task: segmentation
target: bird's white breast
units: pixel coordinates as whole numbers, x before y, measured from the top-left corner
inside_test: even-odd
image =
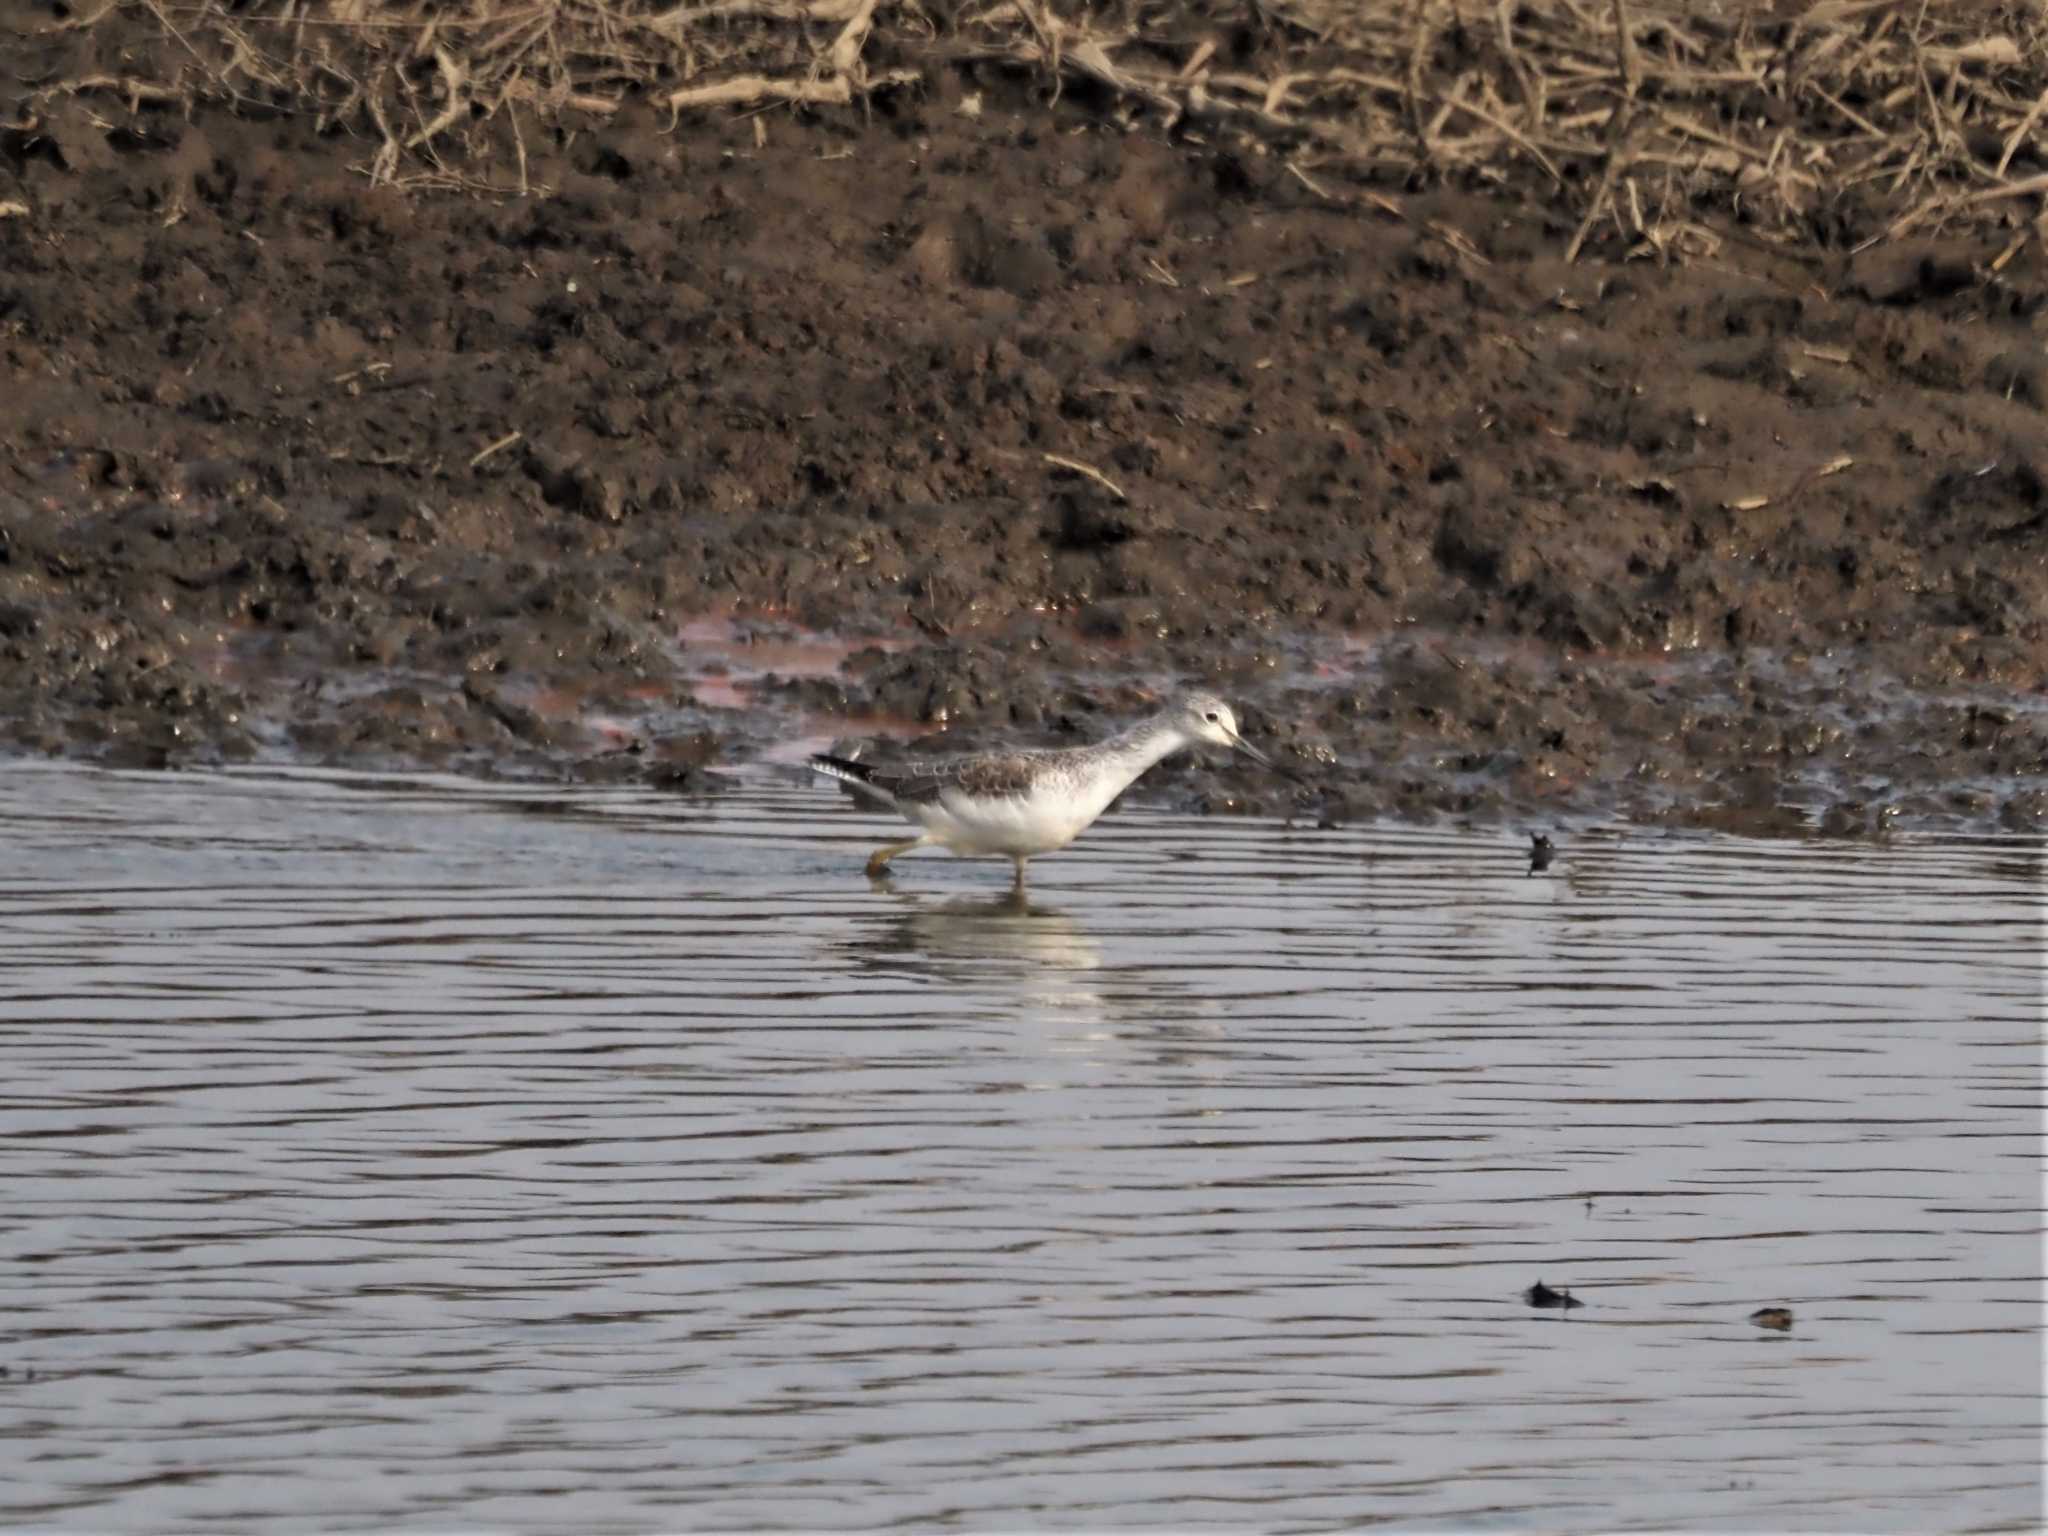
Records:
[[[933,803],[918,807],[918,819],[943,843],[964,852],[1028,855],[1052,851],[1068,844],[1097,817],[1113,796],[1078,795],[1055,783],[1047,783],[1022,796],[971,797],[958,790],[947,790]]]

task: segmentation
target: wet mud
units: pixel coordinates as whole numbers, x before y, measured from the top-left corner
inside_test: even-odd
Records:
[[[64,102],[1,133],[0,350],[0,738],[12,750],[171,766],[261,757],[715,785],[721,771],[860,734],[1079,741],[1184,681],[1218,685],[1309,786],[1189,761],[1147,783],[1184,804],[1342,819],[1389,814],[1551,819],[1616,812],[1742,827],[2048,826],[2048,382],[2041,247],[1998,232],[1848,253],[1770,245],[1728,227],[1710,259],[1623,263],[1612,241],[1565,265],[1575,220],[1509,184],[1489,194],[1424,188],[1377,200],[1292,177],[1275,161],[1147,135],[994,80],[964,114],[957,81],[874,114],[669,124],[649,111],[531,145],[528,200],[367,185],[362,144],[309,123]]]

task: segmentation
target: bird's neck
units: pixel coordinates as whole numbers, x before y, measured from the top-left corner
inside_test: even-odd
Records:
[[[1191,745],[1189,739],[1176,725],[1163,718],[1141,722],[1113,738],[1111,744],[1133,780],[1161,761]]]
[[[1094,757],[1084,777],[1064,790],[1064,808],[1071,814],[1076,832],[1087,825],[1144,773],[1160,761],[1192,743],[1182,731],[1165,720],[1145,721],[1102,742],[1103,754]]]

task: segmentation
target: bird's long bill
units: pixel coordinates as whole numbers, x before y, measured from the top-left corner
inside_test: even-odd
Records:
[[[1249,756],[1256,762],[1290,780],[1301,782],[1301,775],[1288,767],[1275,761],[1249,743],[1240,735],[1235,735],[1231,738],[1233,747]]]
[[[1232,734],[1232,745],[1238,750],[1244,753],[1260,764],[1272,769],[1277,766],[1268,756],[1253,746],[1240,735]]]

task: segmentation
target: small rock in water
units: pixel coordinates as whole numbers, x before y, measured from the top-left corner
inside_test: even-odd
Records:
[[[1748,1320],[1758,1327],[1779,1331],[1789,1331],[1793,1322],[1793,1312],[1789,1307],[1771,1306],[1759,1309],[1751,1314]]]
[[[1554,1309],[1573,1309],[1581,1307],[1585,1304],[1573,1297],[1568,1290],[1553,1289],[1540,1280],[1524,1293],[1524,1298],[1531,1307]]]

